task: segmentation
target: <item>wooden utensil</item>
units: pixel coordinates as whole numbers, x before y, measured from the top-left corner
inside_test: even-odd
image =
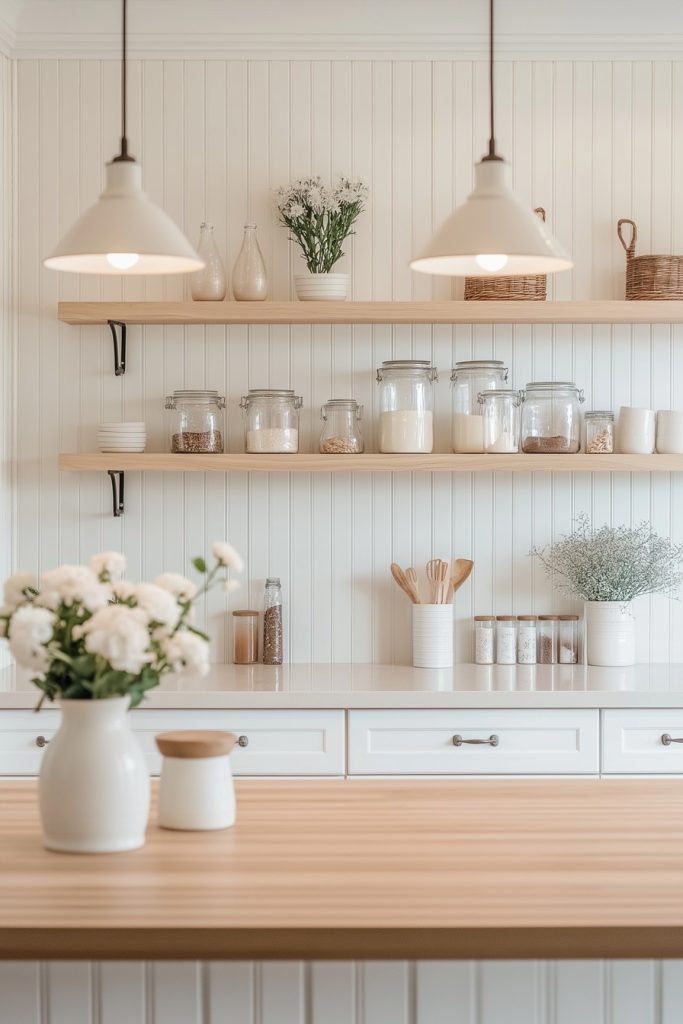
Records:
[[[450,567],[450,562],[441,560],[438,569],[438,582],[436,599],[436,603],[442,604],[447,602],[447,592],[448,588],[447,583]]]
[[[430,585],[430,594],[429,592],[430,603],[437,603],[437,589],[439,581],[439,567],[441,560],[439,559],[431,559],[426,564],[426,573],[428,581]]]
[[[419,581],[416,570],[412,567],[408,567],[405,571],[405,575],[415,595],[415,603],[421,604],[421,599],[419,587]]]
[[[452,600],[454,594],[466,581],[469,577],[473,569],[474,561],[467,559],[455,559],[452,563],[449,591],[452,589],[450,600]]]
[[[419,597],[415,592],[404,571],[397,563],[391,563],[391,572],[395,581],[413,603],[419,603]]]

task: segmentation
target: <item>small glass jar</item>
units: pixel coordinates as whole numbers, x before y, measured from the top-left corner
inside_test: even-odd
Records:
[[[222,453],[224,449],[223,434],[225,399],[215,391],[175,390],[172,396],[166,396],[165,409],[171,412],[171,449],[172,453],[193,454]]]
[[[479,392],[478,400],[483,420],[483,430],[484,452],[494,454],[512,454],[519,452],[520,434],[520,409],[522,401],[522,395],[519,391],[502,389]]]
[[[576,664],[578,661],[578,623],[579,619],[578,615],[559,615],[559,664]]]
[[[364,443],[360,428],[360,423],[364,408],[352,399],[330,399],[321,409],[321,418],[324,423],[320,439],[320,452],[324,454],[358,454],[364,452]]]
[[[517,618],[513,615],[496,616],[496,664],[513,665],[517,663]]]
[[[380,410],[380,426],[379,449],[381,453],[431,453],[433,449],[433,383],[438,380],[437,370],[426,360],[390,360],[383,362],[377,373],[377,380],[380,386],[379,406]]]
[[[612,454],[614,450],[614,414],[610,411],[589,411],[584,414],[586,435],[585,454]]]
[[[476,664],[486,665],[495,663],[495,627],[496,621],[495,616],[477,615],[474,619],[474,660]]]
[[[258,612],[250,610],[238,610],[233,612],[234,663],[244,665],[254,664],[258,662]]]
[[[540,615],[538,621],[538,662],[541,664],[556,664],[558,653],[558,629],[559,617],[556,615]]]
[[[247,395],[242,397],[240,404],[244,415],[246,452],[254,454],[276,454],[297,453],[299,446],[299,410],[303,404],[301,398],[295,395],[294,390],[266,389],[250,389]]]
[[[517,648],[517,662],[520,664],[529,665],[536,664],[537,660],[537,616],[533,615],[523,615],[518,617]]]
[[[525,389],[522,410],[521,446],[524,453],[535,454],[569,454],[578,452],[580,448],[581,426],[580,404],[584,401],[583,391],[570,382],[530,382]]]
[[[266,582],[264,599],[263,654],[263,663],[270,665],[281,665],[283,661],[283,638],[282,595],[280,578],[268,578]]]
[[[453,387],[453,422],[452,443],[453,451],[457,453],[484,453],[484,432],[482,410],[478,400],[479,394],[486,391],[503,389],[508,379],[508,370],[500,360],[475,360],[457,362],[450,377]]]

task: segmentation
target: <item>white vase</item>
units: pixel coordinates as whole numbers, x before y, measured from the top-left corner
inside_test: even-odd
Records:
[[[41,764],[39,787],[40,810],[44,845],[49,849],[63,852],[100,853],[125,851],[143,847],[149,811],[150,785],[149,774],[143,753],[131,729],[127,715],[129,697],[96,700],[62,700],[62,724],[47,748]]]
[[[636,656],[635,623],[631,604],[627,602],[585,602],[585,610],[587,661],[590,666],[625,666],[634,665]]]
[[[307,274],[295,275],[295,285],[298,299],[306,301],[315,301],[344,300],[348,298],[350,278],[349,274],[341,273]]]
[[[453,604],[413,604],[412,609],[412,638],[413,666],[420,668],[450,668],[453,664]]]

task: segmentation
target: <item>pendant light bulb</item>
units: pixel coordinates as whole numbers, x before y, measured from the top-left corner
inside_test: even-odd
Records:
[[[107,261],[113,268],[124,271],[133,268],[140,260],[139,254],[135,253],[108,253],[106,257]]]
[[[480,254],[475,256],[475,260],[478,266],[483,270],[490,273],[495,273],[505,268],[508,262],[508,256],[504,254]]]

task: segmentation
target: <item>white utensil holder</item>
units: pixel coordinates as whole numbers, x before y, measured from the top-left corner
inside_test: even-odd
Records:
[[[453,635],[454,629],[452,604],[414,604],[413,608],[412,625],[413,666],[419,668],[447,668],[453,666]]]

